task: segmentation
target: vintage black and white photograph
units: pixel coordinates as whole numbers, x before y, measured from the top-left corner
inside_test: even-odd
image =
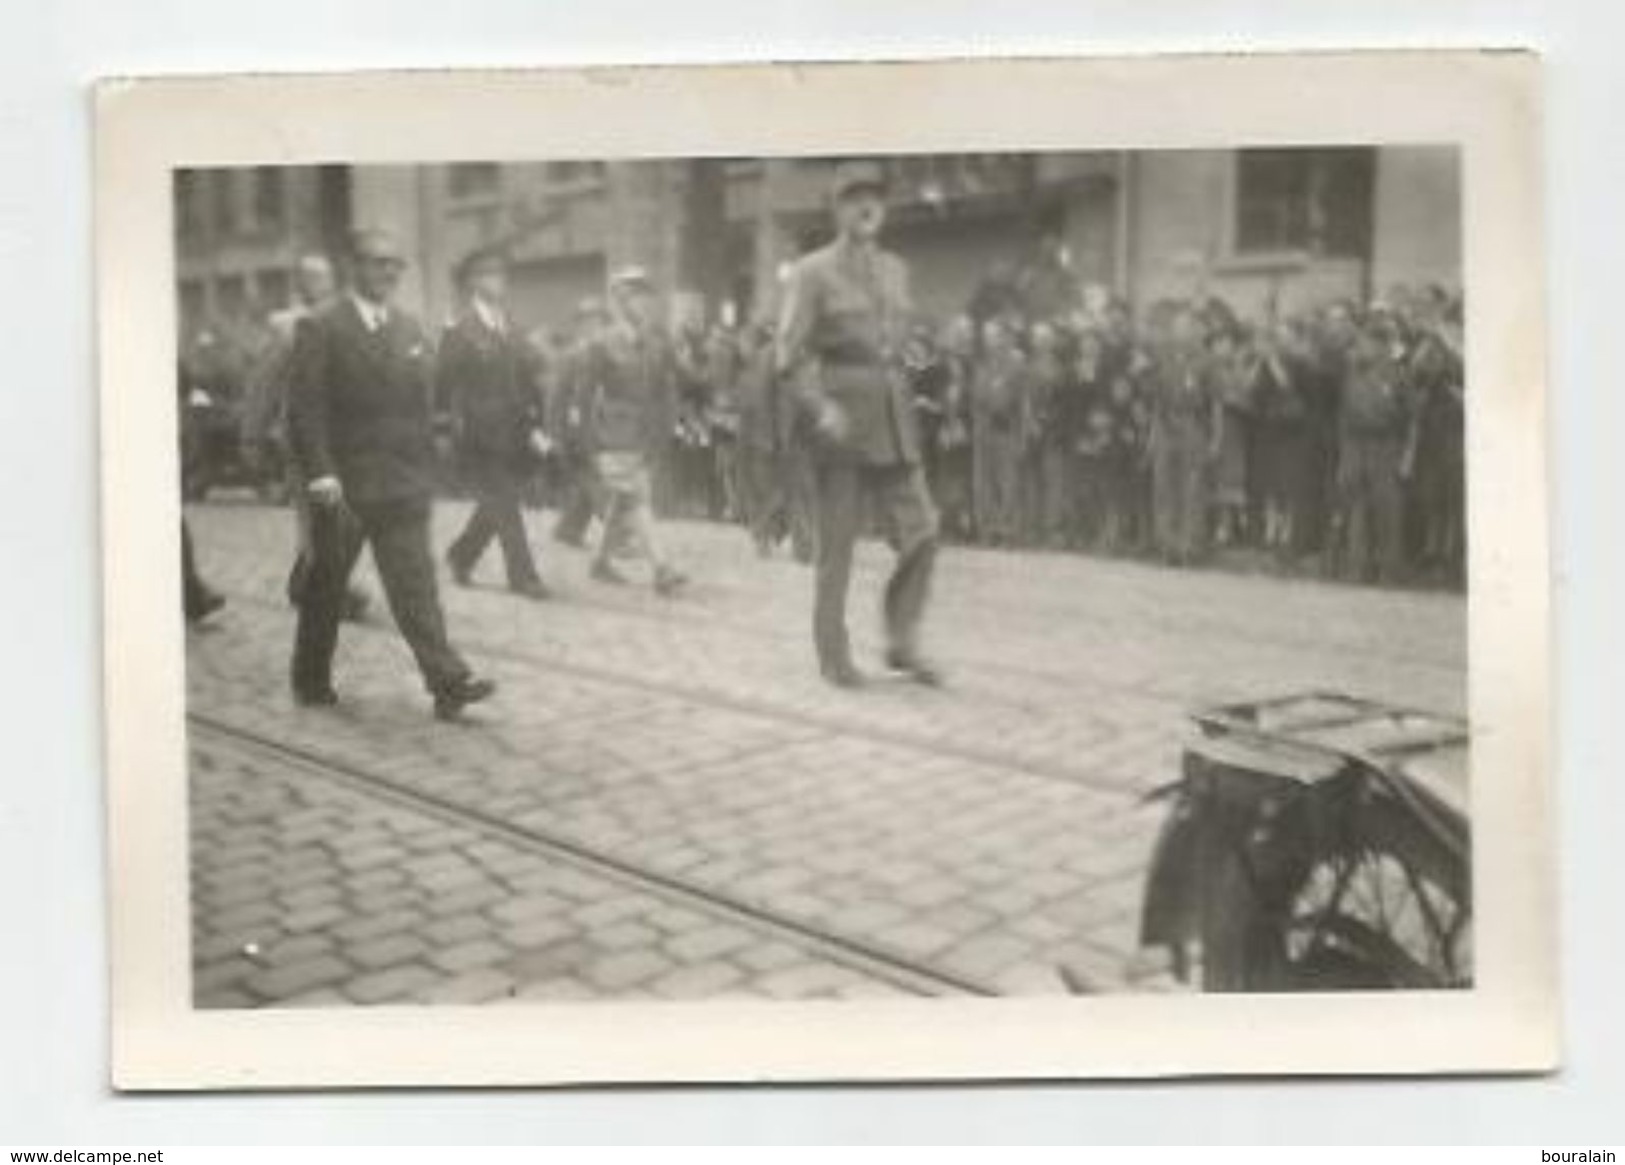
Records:
[[[390,156],[178,158],[163,169],[168,278],[146,309],[173,325],[167,377],[139,384],[156,413],[174,402],[168,506],[179,527],[173,626],[184,667],[184,841],[186,1005],[195,1013],[485,1008],[537,1023],[576,1004],[773,1004],[995,999],[1352,998],[1471,995],[1484,979],[1476,935],[1498,925],[1476,893],[1482,732],[1469,697],[1475,539],[1500,533],[1469,521],[1470,421],[1483,394],[1467,261],[1468,155],[1462,141],[1317,132],[1264,138],[1239,131],[1197,144],[942,144],[800,149],[477,151],[395,137]]]

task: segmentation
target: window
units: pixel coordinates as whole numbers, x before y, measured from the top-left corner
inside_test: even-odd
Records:
[[[1361,258],[1370,254],[1376,153],[1368,148],[1313,149],[1243,149],[1237,157],[1234,250],[1239,254],[1290,251],[1345,258]]]
[[[604,162],[569,160],[547,163],[547,178],[550,183],[556,185],[571,185],[591,181],[601,180],[604,175]]]
[[[253,201],[254,221],[257,229],[269,232],[280,232],[285,225],[286,211],[286,190],[283,170],[275,167],[257,167],[254,171]]]
[[[448,190],[451,197],[457,199],[475,199],[491,197],[499,193],[501,182],[501,166],[496,163],[460,163],[450,166],[448,178]]]
[[[287,270],[280,268],[269,268],[259,272],[256,278],[256,290],[260,308],[267,312],[274,312],[288,307],[292,299],[291,277]]]
[[[181,238],[191,240],[199,239],[206,230],[204,205],[202,199],[202,191],[197,172],[190,170],[177,170],[174,175],[175,213],[176,230]]]
[[[227,235],[235,233],[239,228],[239,219],[235,189],[235,172],[228,170],[218,170],[206,174],[210,194],[212,225],[217,233]]]

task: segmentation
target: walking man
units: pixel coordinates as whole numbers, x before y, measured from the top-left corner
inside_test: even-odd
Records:
[[[587,354],[597,344],[609,320],[602,300],[592,297],[582,300],[575,311],[575,332],[561,354],[549,404],[550,430],[560,448],[559,460],[562,483],[552,535],[555,542],[578,549],[586,549],[588,527],[603,507],[593,454],[589,395],[584,379]]]
[[[657,528],[653,506],[653,450],[666,429],[673,372],[670,349],[656,330],[653,309],[653,287],[645,271],[635,267],[616,272],[609,287],[610,322],[585,352],[580,372],[589,410],[596,474],[606,497],[604,526],[591,574],[599,582],[622,585],[627,581],[614,566],[613,555],[624,544],[650,563],[654,590],[667,597],[685,586],[687,579],[667,558]]]
[[[432,360],[427,337],[419,322],[390,302],[405,264],[393,239],[383,231],[363,230],[351,239],[351,289],[327,308],[299,324],[288,411],[293,450],[312,509],[312,565],[300,601],[291,672],[293,695],[302,706],[326,706],[338,702],[330,674],[348,580],[364,544],[370,545],[391,611],[418,664],[438,718],[455,719],[464,707],[490,696],[495,684],[475,676],[449,642],[439,598],[429,530],[435,468],[431,414]]]
[[[939,522],[925,483],[915,422],[900,364],[910,308],[905,264],[877,244],[885,219],[884,176],[878,163],[849,161],[836,166],[832,197],[838,239],[799,260],[792,272],[778,334],[778,365],[803,409],[810,431],[815,487],[817,560],[813,630],[820,667],[825,679],[838,687],[857,688],[865,681],[851,657],[845,614],[854,546],[864,523],[866,501],[883,521],[898,559],[884,598],[888,666],[920,682],[938,685],[942,675],[920,653],[918,631],[930,588]]]
[[[461,265],[458,277],[468,299],[464,312],[445,332],[439,348],[436,369],[436,397],[454,416],[465,477],[477,502],[467,524],[446,555],[451,574],[458,584],[466,587],[479,560],[494,538],[500,545],[510,590],[527,599],[542,600],[551,596],[536,567],[523,520],[522,499],[526,478],[550,448],[543,426],[545,407],[539,352],[513,327],[506,310],[507,259],[499,249],[487,247],[472,252]]]

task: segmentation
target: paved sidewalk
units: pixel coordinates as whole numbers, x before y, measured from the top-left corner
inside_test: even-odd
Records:
[[[1133,948],[1140,883],[1160,811],[1139,795],[1174,776],[1188,707],[1321,686],[1457,712],[1464,701],[1464,607],[1460,599],[1178,571],[1059,555],[945,551],[930,635],[954,682],[941,692],[885,681],[858,695],[827,688],[812,669],[807,631],[811,575],[793,562],[758,562],[739,530],[677,523],[671,537],[697,585],[676,602],[587,582],[583,556],[544,546],[543,568],[561,599],[533,606],[494,589],[445,591],[454,638],[503,689],[467,726],[434,723],[402,644],[380,611],[371,627],[345,628],[340,653],[340,711],[296,711],[285,693],[291,615],[280,595],[290,523],[287,513],[224,502],[191,513],[204,570],[232,599],[216,627],[193,635],[189,647],[190,708],[200,717],[295,745],[444,801],[564,841],[991,991],[1055,991],[1061,962],[1101,990],[1168,986]],[[256,909],[231,918],[231,900],[198,896],[198,997],[226,1004],[356,996],[356,976],[405,968],[392,999],[445,989],[510,998],[536,992],[822,995],[899,989],[843,966],[775,979],[746,960],[771,960],[783,937],[751,932],[726,951],[689,953],[641,921],[656,900],[622,883],[600,885],[606,906],[572,931],[573,957],[526,963],[519,947],[479,968],[493,973],[453,989],[436,955],[491,935],[447,939],[416,916],[361,965],[338,928],[393,911],[385,885],[353,887],[344,859],[370,850],[385,871],[401,865],[400,854],[372,845],[376,818],[401,812],[301,775],[270,773],[199,731],[193,777],[195,865],[200,877],[236,846],[273,863],[305,844],[280,823],[308,811],[332,876],[307,875],[363,918],[321,913],[298,935],[283,927],[294,907],[282,882]],[[327,956],[333,979],[291,990],[241,951],[258,925],[312,959]],[[854,590],[853,627],[861,650],[873,657],[872,612],[886,555],[866,546]],[[492,899],[467,908],[483,928],[500,926],[526,894],[510,881],[486,881]],[[592,976],[619,941],[646,957],[637,981],[605,983]],[[425,826],[427,856],[446,855],[443,878],[473,877],[462,840],[439,839]],[[461,511],[445,506],[437,525],[450,532]],[[820,967],[816,952],[801,950],[792,966]]]
[[[683,905],[460,825],[311,779],[203,733],[192,749],[196,1000],[201,1007],[493,1002],[630,998],[679,999],[728,995],[770,998],[848,998],[896,996],[904,989],[837,963],[794,942],[767,939],[725,917]]]

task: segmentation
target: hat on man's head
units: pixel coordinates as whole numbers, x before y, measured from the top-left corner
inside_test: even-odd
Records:
[[[463,256],[456,266],[454,276],[459,284],[466,284],[475,272],[482,267],[493,266],[505,269],[511,259],[505,246],[495,243],[489,243],[478,246]]]
[[[886,170],[880,161],[868,159],[851,159],[837,162],[832,175],[831,186],[832,198],[839,200],[861,190],[867,190],[883,196],[887,189]]]
[[[362,227],[352,231],[349,240],[349,250],[352,257],[358,260],[372,259],[392,262],[404,266],[407,260],[394,235],[385,229],[373,227]]]

